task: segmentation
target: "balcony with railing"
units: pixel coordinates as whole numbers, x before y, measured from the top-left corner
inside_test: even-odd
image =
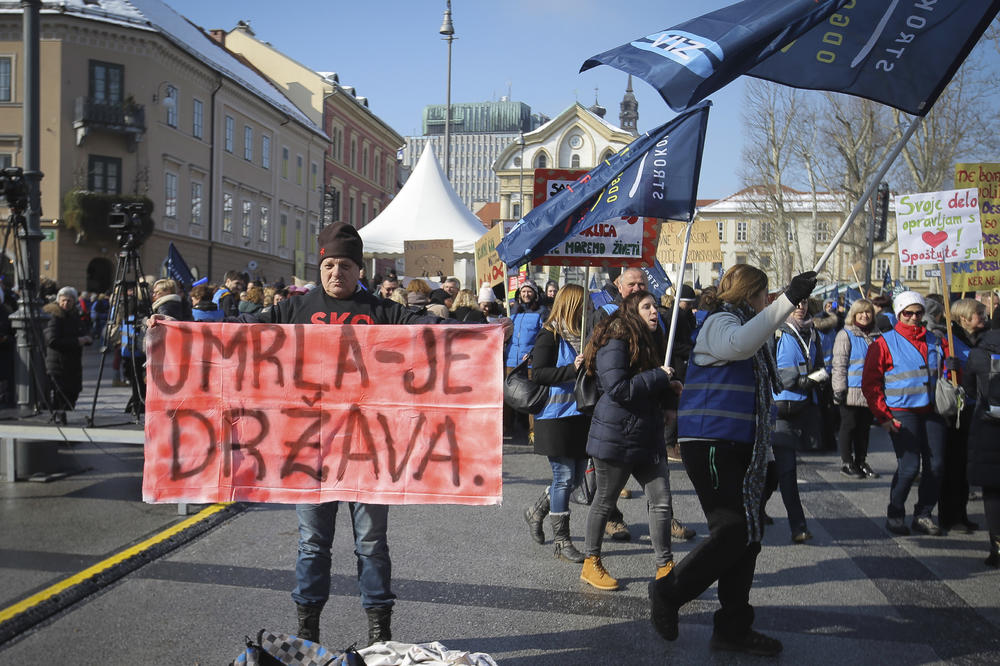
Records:
[[[122,102],[112,102],[100,101],[87,97],[77,97],[75,103],[73,126],[76,131],[76,143],[79,147],[90,132],[97,131],[119,134],[127,138],[129,152],[133,151],[136,143],[140,141],[146,130],[144,106],[129,100]]]

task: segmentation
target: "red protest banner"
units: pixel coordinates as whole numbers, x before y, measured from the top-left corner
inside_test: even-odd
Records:
[[[359,326],[212,324],[165,322],[149,328],[143,501],[204,503],[227,501],[313,503],[337,500],[390,504],[498,504],[501,500],[502,331],[500,325],[398,326]]]

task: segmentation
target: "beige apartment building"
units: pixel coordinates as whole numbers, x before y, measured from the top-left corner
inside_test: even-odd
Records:
[[[41,3],[41,123],[42,213],[41,276],[94,292],[111,288],[120,245],[106,224],[110,202],[148,199],[152,206],[153,230],[140,247],[144,273],[159,276],[168,245],[173,241],[195,274],[218,282],[227,269],[245,270],[258,279],[289,281],[293,275],[311,277],[322,202],[322,167],[329,139],[320,126],[299,110],[268,81],[159,0],[105,3],[88,0],[66,0]],[[22,58],[20,2],[0,2],[0,161],[22,165]]]
[[[325,222],[344,221],[360,228],[378,216],[399,190],[397,152],[406,141],[372,111],[367,98],[359,95],[353,86],[341,85],[338,73],[314,71],[277,50],[270,44],[259,39],[247,23],[240,21],[232,31],[212,30],[211,35],[228,49],[246,59],[330,137],[331,143],[321,170],[325,195],[324,208]]]

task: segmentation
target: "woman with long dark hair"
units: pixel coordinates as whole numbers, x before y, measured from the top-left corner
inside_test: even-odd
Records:
[[[696,340],[678,410],[679,433],[683,462],[707,519],[710,532],[669,574],[650,585],[652,623],[661,636],[672,641],[678,637],[678,610],[717,581],[721,609],[715,613],[712,646],[717,649],[773,656],[782,650],[781,642],[752,630],[754,611],[748,600],[763,532],[762,498],[773,423],[772,412],[774,394],[780,390],[775,360],[766,344],[800,300],[808,297],[816,283],[814,272],[797,275],[782,295],[768,306],[767,274],[753,266],[739,264],[729,269],[720,282],[718,294],[719,307],[707,317]]]
[[[586,526],[586,557],[580,578],[597,589],[616,590],[619,582],[606,571],[601,560],[601,544],[609,514],[631,475],[641,484],[649,506],[649,531],[656,559],[656,577],[662,577],[672,569],[671,532],[672,508],[664,437],[663,412],[669,395],[679,393],[681,383],[671,380],[672,370],[664,366],[665,345],[660,330],[655,296],[645,291],[638,291],[627,296],[618,310],[597,325],[584,352],[584,360],[588,373],[596,375],[602,394],[595,408],[587,444],[587,452],[595,461],[596,489]]]
[[[587,462],[586,443],[591,419],[578,411],[574,397],[574,384],[578,368],[582,362],[581,319],[585,291],[580,285],[568,284],[556,293],[551,312],[536,339],[533,355],[532,379],[539,384],[550,386],[548,402],[540,413],[534,416],[534,453],[547,456],[552,472],[552,483],[525,513],[532,537],[537,543],[544,543],[543,520],[547,514],[552,524],[555,556],[570,562],[583,562],[583,555],[573,546],[570,536],[569,497],[583,477]]]

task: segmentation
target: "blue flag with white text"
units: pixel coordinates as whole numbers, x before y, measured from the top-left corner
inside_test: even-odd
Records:
[[[897,0],[875,2],[870,1],[851,1],[825,21],[749,71],[749,75],[798,88],[834,91],[865,98],[891,106],[913,115],[925,116],[1000,9],[1000,0]]]
[[[710,102],[704,102],[640,137],[551,198],[547,199],[520,219],[495,248],[500,258],[510,267],[522,265],[548,253],[566,238],[583,231],[600,222],[621,217],[640,216],[689,221],[694,211]]]
[[[653,265],[640,267],[640,269],[646,277],[648,291],[654,295],[658,302],[662,297],[667,289],[672,284],[664,269],[658,260],[654,259]]]
[[[176,281],[185,290],[189,289],[194,281],[194,277],[185,261],[172,242],[168,246],[167,257],[165,263],[168,276]]]
[[[845,4],[851,4],[856,0],[746,0],[687,21],[674,27],[658,31],[590,58],[581,67],[581,72],[602,64],[611,66],[641,78],[655,87],[670,107],[678,111],[691,106],[737,78],[825,20]]]

